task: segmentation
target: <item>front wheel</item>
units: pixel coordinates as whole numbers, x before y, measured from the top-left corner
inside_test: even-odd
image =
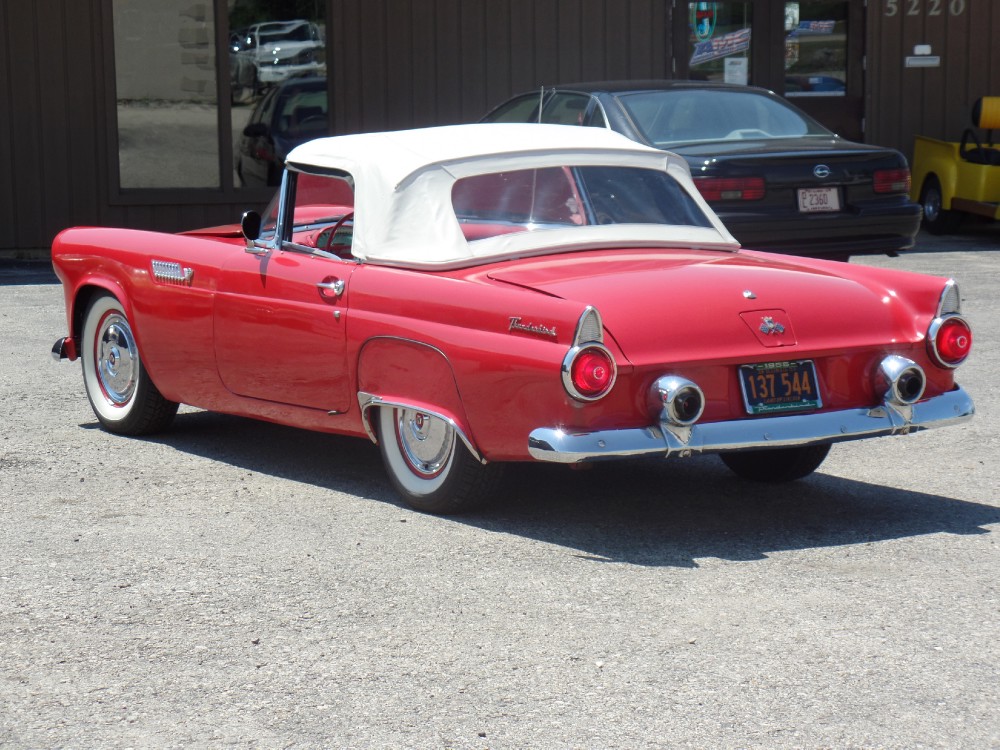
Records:
[[[102,427],[112,433],[132,435],[146,434],[164,429],[170,424],[178,409],[178,404],[164,398],[156,388],[142,364],[131,325],[120,302],[112,295],[102,294],[91,301],[85,316],[82,338],[82,359],[84,383],[89,401]]]
[[[471,510],[488,500],[496,486],[502,467],[497,465],[483,466],[469,451],[458,437],[453,426],[439,417],[407,407],[380,407],[378,414],[378,434],[381,454],[392,484],[408,505],[420,511],[438,514],[453,514]]]
[[[742,478],[760,482],[777,483],[793,481],[807,476],[815,471],[825,459],[831,448],[830,444],[724,453],[719,455],[727,467]]]

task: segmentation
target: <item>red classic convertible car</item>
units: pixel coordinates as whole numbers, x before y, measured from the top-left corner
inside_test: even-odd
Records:
[[[504,464],[521,461],[578,462],[641,456],[677,457],[717,452],[728,467],[747,479],[786,482],[815,471],[834,442],[910,432],[960,422],[974,414],[972,399],[955,383],[955,370],[969,355],[972,337],[953,281],[913,274],[741,250],[695,188],[684,160],[601,129],[512,124],[465,126],[323,138],[292,150],[277,198],[263,216],[247,211],[241,225],[171,235],[120,229],[78,228],[62,232],[53,245],[54,266],[65,288],[68,334],[53,346],[55,358],[81,359],[86,390],[99,422],[110,432],[136,435],[167,428],[179,403],[311,429],[366,437],[378,443],[391,481],[407,503],[420,510],[443,513],[466,510],[488,496]]]

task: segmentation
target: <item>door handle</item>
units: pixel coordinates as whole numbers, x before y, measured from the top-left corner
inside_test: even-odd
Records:
[[[324,296],[326,292],[333,292],[334,296],[340,297],[345,292],[345,281],[340,279],[326,281],[317,283],[316,285]]]

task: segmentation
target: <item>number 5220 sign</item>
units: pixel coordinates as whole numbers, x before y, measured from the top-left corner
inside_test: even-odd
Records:
[[[884,15],[889,17],[898,15],[915,16],[925,15],[930,16],[940,16],[946,13],[953,16],[958,16],[963,14],[966,8],[967,0],[884,0]]]

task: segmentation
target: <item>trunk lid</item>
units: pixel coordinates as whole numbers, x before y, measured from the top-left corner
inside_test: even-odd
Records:
[[[872,281],[865,282],[848,264],[814,261],[802,265],[786,258],[749,253],[718,253],[709,251],[623,250],[541,259],[492,270],[489,278],[597,307],[606,328],[632,364],[717,361],[746,362],[792,359],[822,351],[884,345],[888,341],[914,340],[922,334],[913,326],[913,315],[896,296]]]

